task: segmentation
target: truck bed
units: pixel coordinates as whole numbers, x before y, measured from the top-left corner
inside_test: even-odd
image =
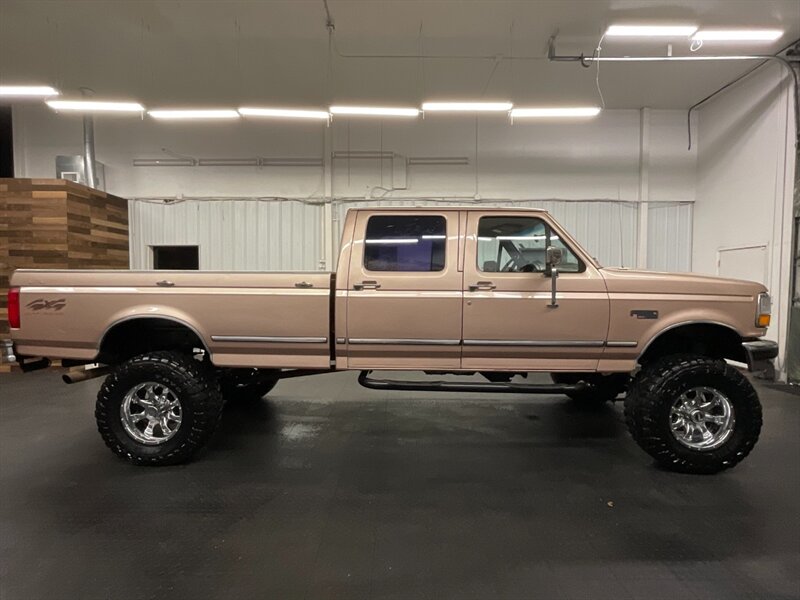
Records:
[[[67,270],[17,270],[11,278],[11,287],[23,287],[20,297],[21,327],[15,339],[19,355],[91,360],[97,357],[107,332],[129,320],[144,317],[160,317],[188,327],[200,338],[216,366],[270,366],[276,368],[327,368],[330,364],[332,274],[327,272],[262,272]]]

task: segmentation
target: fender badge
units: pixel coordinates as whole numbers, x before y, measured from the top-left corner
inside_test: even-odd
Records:
[[[631,310],[630,315],[631,317],[635,317],[638,319],[657,319],[659,314],[658,311],[652,310]]]

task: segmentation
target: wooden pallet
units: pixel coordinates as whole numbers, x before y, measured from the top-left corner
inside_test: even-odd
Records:
[[[127,200],[70,181],[55,179],[0,179],[0,339],[8,336],[7,309],[7,291],[12,270],[21,268],[64,269],[129,268],[128,223]],[[9,371],[8,365],[0,365],[0,372]]]

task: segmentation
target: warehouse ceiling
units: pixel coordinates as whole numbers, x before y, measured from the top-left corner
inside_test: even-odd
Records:
[[[659,0],[569,0],[514,2],[492,1],[382,1],[328,0],[335,28],[330,46],[323,0],[226,2],[178,1],[0,1],[0,84],[36,83],[54,85],[65,95],[77,95],[79,86],[93,87],[99,97],[138,100],[149,108],[178,106],[237,106],[248,104],[323,107],[333,103],[386,103],[415,106],[430,99],[508,99],[519,105],[552,105],[599,104],[595,68],[583,68],[577,63],[553,63],[546,60],[548,39],[556,34],[558,53],[592,53],[607,25],[615,23],[691,24],[721,28],[779,28],[787,33],[774,43],[707,43],[695,55],[774,53],[800,37],[800,3],[796,0]],[[754,62],[602,63],[598,79],[608,108],[686,108],[754,66]],[[602,55],[667,55],[667,40],[604,40]],[[672,41],[674,55],[689,54],[687,39]]]

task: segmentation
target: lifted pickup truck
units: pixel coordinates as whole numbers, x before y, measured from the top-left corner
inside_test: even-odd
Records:
[[[625,418],[634,440],[661,464],[683,472],[709,473],[732,467],[748,455],[758,438],[762,422],[760,402],[750,382],[730,361],[751,366],[777,356],[777,345],[763,340],[770,318],[770,298],[761,284],[687,274],[670,274],[601,267],[547,212],[527,209],[429,207],[351,209],[345,220],[337,272],[225,272],[17,270],[10,279],[9,314],[12,341],[4,344],[6,359],[16,359],[24,371],[43,367],[56,357],[66,366],[102,365],[65,374],[68,383],[108,374],[95,404],[97,424],[105,443],[119,456],[140,465],[173,464],[187,460],[208,441],[218,423],[225,399],[262,397],[282,378],[341,370],[360,370],[359,382],[370,389],[463,392],[564,393],[580,403],[608,402],[625,393]],[[372,370],[415,370],[428,374],[481,374],[487,380],[392,380],[371,377]],[[531,383],[515,378],[537,372],[551,373],[552,384]]]

